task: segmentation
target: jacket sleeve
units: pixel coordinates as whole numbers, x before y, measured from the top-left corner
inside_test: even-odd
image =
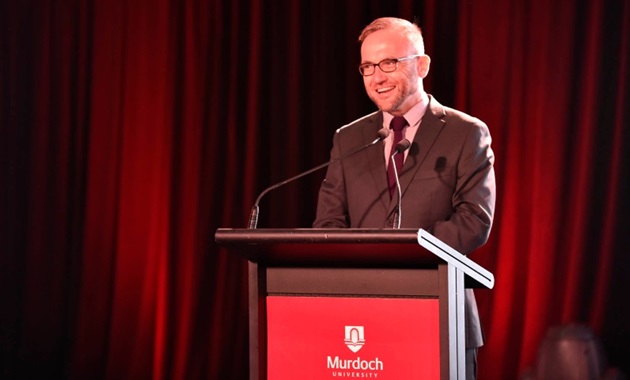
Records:
[[[428,228],[429,232],[463,254],[468,254],[482,245],[487,241],[491,229],[495,205],[495,195],[494,156],[491,146],[491,138],[488,128],[483,122],[476,120],[464,141],[457,167],[457,178],[455,187],[452,197],[453,212],[448,220],[438,221]]]
[[[346,193],[346,189],[343,170],[343,166],[340,161],[330,165],[327,170],[326,176],[320,187],[318,199],[316,218],[313,223],[313,228],[346,228],[350,226]],[[331,157],[339,157],[341,153],[339,138],[339,132],[336,132],[333,138],[333,146],[331,152]]]

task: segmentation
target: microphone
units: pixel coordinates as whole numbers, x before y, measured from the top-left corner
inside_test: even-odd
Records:
[[[263,196],[272,190],[291,182],[318,170],[326,167],[332,164],[345,159],[357,153],[366,149],[387,138],[390,132],[388,128],[382,128],[377,133],[376,139],[342,156],[332,159],[327,162],[301,173],[295,176],[275,184],[263,190],[257,198],[254,205],[251,210],[248,222],[248,229],[256,229],[258,220],[259,210],[259,203]]]
[[[396,229],[400,229],[401,221],[402,217],[401,206],[401,201],[402,195],[400,183],[396,165],[393,163],[394,175],[395,179],[397,188],[397,195],[398,195],[393,222],[392,228]],[[394,153],[391,155],[390,162],[394,163],[394,159],[395,155],[403,152],[410,148],[411,144],[408,139],[403,139],[395,146]]]

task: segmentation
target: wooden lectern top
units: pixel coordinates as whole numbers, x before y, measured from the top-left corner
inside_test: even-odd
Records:
[[[266,265],[283,266],[297,265],[302,266],[408,268],[431,268],[443,263],[448,263],[455,266],[466,274],[468,286],[473,287],[483,286],[491,289],[494,285],[494,276],[476,263],[451,248],[427,232],[421,229],[250,229],[235,229],[221,228],[216,231],[215,238],[216,243],[232,248],[237,254],[249,261]]]
[[[340,267],[345,266],[379,267],[406,266],[435,266],[444,261],[418,244],[418,229],[243,229],[218,229],[215,235],[216,242],[224,246],[232,248],[249,261],[277,265],[308,264]]]

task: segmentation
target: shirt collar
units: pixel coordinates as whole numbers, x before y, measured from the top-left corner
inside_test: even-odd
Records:
[[[428,107],[429,101],[428,94],[424,93],[421,99],[421,101],[414,105],[408,112],[403,115],[409,124],[408,128],[413,128],[418,126]],[[389,128],[392,119],[395,116],[387,112],[383,112],[383,125],[388,128]]]

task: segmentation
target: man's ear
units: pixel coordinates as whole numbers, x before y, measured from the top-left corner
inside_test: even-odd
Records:
[[[428,55],[424,55],[418,58],[419,65],[418,63],[418,74],[421,78],[425,78],[428,74],[430,66],[431,59]]]

